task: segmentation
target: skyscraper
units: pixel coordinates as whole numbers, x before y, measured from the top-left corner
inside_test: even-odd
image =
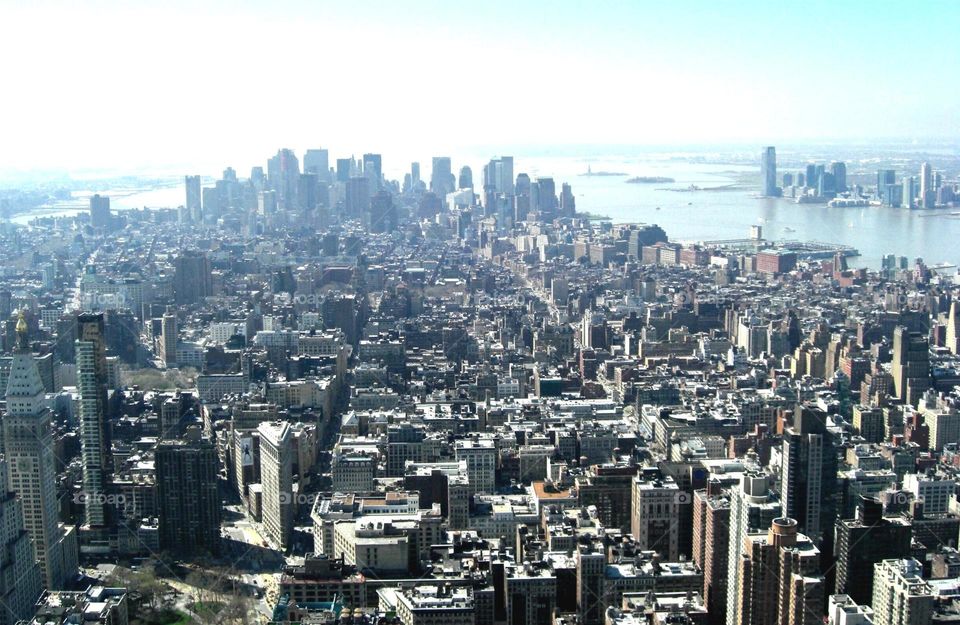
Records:
[[[932,190],[933,178],[933,172],[930,163],[925,162],[921,164],[919,179],[919,183],[920,187],[919,194],[922,203],[926,196],[928,191]]]
[[[178,337],[177,318],[175,312],[169,308],[162,317],[161,324],[161,334],[158,355],[164,366],[168,368],[172,368],[176,366],[176,350]]]
[[[846,174],[846,166],[844,162],[840,161],[835,161],[831,163],[831,171],[834,181],[834,187],[837,193],[841,193],[847,191]]]
[[[783,463],[781,479],[781,497],[784,515],[796,520],[801,530],[815,540],[827,540],[831,537],[835,515],[834,496],[836,492],[837,457],[833,437],[828,431],[826,425],[827,415],[823,410],[807,405],[798,405],[794,411],[792,424],[785,428],[783,438]]]
[[[873,624],[878,625],[925,625],[930,624],[936,600],[936,596],[928,583],[922,579],[922,565],[912,558],[884,560],[874,566],[873,593],[871,605],[874,611]]]
[[[894,395],[903,402],[913,406],[917,404],[930,385],[929,345],[927,338],[920,332],[910,332],[905,326],[898,326],[894,329],[893,344],[893,356],[891,370],[894,386]]]
[[[103,315],[99,314],[82,314],[77,317],[76,350],[77,388],[79,396],[79,413],[85,511],[85,524],[91,528],[102,528],[107,526],[110,519],[106,493],[107,478],[110,467],[110,448],[107,424],[107,368],[105,350]]]
[[[855,518],[838,520],[836,526],[836,572],[835,593],[848,595],[861,604],[870,603],[873,596],[873,581],[874,565],[886,559],[910,557],[912,528],[908,520],[902,517],[883,518],[883,505],[878,499],[861,497]]]
[[[411,190],[417,191],[421,183],[420,162],[412,162],[411,165],[411,170],[410,174],[411,178]]]
[[[279,205],[285,210],[291,210],[296,208],[297,192],[300,172],[299,161],[292,150],[284,148],[278,151],[276,155],[268,160],[267,175],[268,186],[277,192]]]
[[[325,182],[329,182],[330,177],[328,149],[309,149],[304,153],[303,162],[304,173],[311,173],[317,175],[318,180]]]
[[[185,176],[185,180],[186,202],[185,207],[190,220],[194,222],[198,222],[202,221],[202,189],[200,176]]]
[[[730,500],[729,526],[728,539],[729,539],[726,607],[727,613],[727,623],[737,623],[737,604],[739,596],[739,563],[744,552],[745,539],[749,533],[755,533],[769,527],[775,518],[781,516],[781,505],[775,494],[770,488],[772,478],[767,472],[751,470],[744,473],[738,487],[732,489]]]
[[[378,154],[368,153],[363,155],[363,169],[364,175],[370,178],[375,184],[375,189],[379,188],[383,178],[382,169],[382,155]]]
[[[819,576],[820,552],[809,538],[798,532],[797,521],[789,518],[776,518],[766,534],[751,534],[745,539],[744,554],[738,562],[738,581],[739,591],[734,620],[727,622],[739,625],[820,625],[824,590],[823,578]]]
[[[72,581],[78,571],[76,535],[72,527],[68,529],[59,521],[58,512],[55,459],[51,415],[44,403],[44,388],[36,362],[28,347],[26,323],[22,315],[17,324],[17,346],[11,365],[6,394],[6,413],[2,416],[4,457],[9,464],[9,486],[17,495],[22,503],[24,525],[32,540],[34,555],[40,567],[46,589],[63,589]]]
[[[289,547],[293,529],[294,511],[292,480],[292,451],[293,435],[287,422],[280,421],[259,424],[258,431],[260,438],[260,473],[263,492],[262,515],[264,527],[283,550]]]
[[[777,185],[776,158],[775,147],[769,146],[763,150],[761,158],[762,195],[770,197],[774,197],[779,196],[780,190]]]
[[[204,252],[197,250],[182,250],[174,261],[174,297],[177,305],[185,305],[196,304],[203,298],[213,294],[212,279],[212,272],[208,258]]]
[[[430,190],[437,194],[442,198],[455,190],[455,179],[452,173],[450,157],[433,157],[431,175]]]
[[[96,194],[91,197],[89,202],[90,210],[90,218],[92,227],[99,229],[109,229],[112,224],[112,215],[110,209],[110,202],[109,197]]]
[[[39,566],[35,560],[29,534],[25,528],[21,501],[14,492],[7,490],[8,478],[8,460],[0,456],[0,625],[10,625],[32,617],[36,602],[43,590],[42,574]]]
[[[458,182],[458,189],[468,189],[473,188],[473,177],[471,168],[468,166],[463,166],[460,171]]]
[[[160,543],[162,549],[179,550],[194,553],[199,549],[218,554],[220,545],[221,503],[218,491],[218,459],[216,447],[209,439],[202,439],[197,431],[189,440],[163,440],[156,446],[155,457],[159,519]]]

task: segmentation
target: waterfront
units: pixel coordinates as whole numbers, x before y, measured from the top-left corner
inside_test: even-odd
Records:
[[[955,243],[960,235],[960,220],[949,215],[950,210],[914,211],[885,207],[828,208],[825,204],[797,204],[788,199],[757,198],[757,166],[740,163],[709,163],[667,155],[645,156],[640,158],[534,157],[516,158],[514,172],[554,178],[558,193],[564,181],[572,185],[579,211],[608,217],[613,221],[658,223],[673,240],[684,241],[746,238],[752,225],[762,225],[764,237],[771,240],[791,239],[847,245],[859,249],[861,256],[849,259],[851,266],[879,267],[882,255],[890,253],[911,258],[922,257],[928,264],[960,262],[960,253]],[[126,189],[119,194],[110,192],[112,209],[177,207],[185,201],[182,183],[171,186],[137,191]],[[74,201],[16,216],[13,221],[24,224],[38,216],[66,216],[85,210],[88,193],[75,193]],[[674,178],[675,183],[627,184],[626,179],[630,176],[657,176]],[[455,165],[467,162],[473,170],[475,184],[480,184],[482,163],[478,157],[460,159],[454,158]],[[584,176],[589,166],[593,172],[624,172],[625,176]],[[863,171],[860,177],[869,177],[870,171]],[[692,184],[701,190],[688,191]]]

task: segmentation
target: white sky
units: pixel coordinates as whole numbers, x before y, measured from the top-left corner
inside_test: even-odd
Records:
[[[0,95],[0,169],[183,166],[212,173],[231,163],[243,174],[281,147],[330,147],[331,158],[366,151],[440,154],[479,145],[658,144],[834,139],[957,137],[960,133],[957,38],[950,32],[960,16],[960,2],[898,3],[808,2],[786,9],[751,0],[717,14],[717,2],[530,3],[518,8],[507,2],[463,3],[320,2],[175,4],[159,3],[10,3],[0,0],[2,84]]]

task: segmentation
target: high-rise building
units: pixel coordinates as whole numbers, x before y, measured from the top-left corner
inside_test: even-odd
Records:
[[[775,147],[769,146],[764,149],[761,158],[761,163],[762,195],[769,197],[775,197],[780,195],[780,190],[777,185],[776,158]]]
[[[537,196],[536,209],[542,214],[552,214],[557,208],[557,201],[555,185],[553,178],[547,177],[540,177],[536,178]]]
[[[344,214],[351,218],[363,218],[370,211],[371,183],[370,179],[364,176],[351,176],[345,185]]]
[[[382,182],[383,178],[382,169],[382,155],[378,154],[368,153],[363,155],[363,171],[364,175],[371,179],[376,186],[373,188],[378,188]]]
[[[178,333],[177,318],[174,310],[168,309],[166,313],[162,316],[161,325],[161,335],[159,345],[159,357],[165,368],[172,368],[177,366],[177,349]]]
[[[573,217],[576,210],[575,199],[571,185],[567,183],[563,183],[561,188],[560,201],[560,212],[565,217]]]
[[[817,188],[818,184],[818,175],[817,173],[818,169],[816,164],[812,163],[808,163],[805,167],[805,186],[809,188]]]
[[[727,604],[727,579],[729,564],[730,496],[722,492],[713,492],[716,486],[711,483],[708,488],[695,491],[693,504],[694,508],[693,561],[703,570],[704,578],[703,597],[710,625],[721,625],[726,622]]]
[[[861,496],[855,519],[838,519],[836,526],[836,593],[849,595],[856,603],[869,603],[873,596],[873,581],[874,565],[886,559],[910,557],[912,529],[908,520],[902,517],[884,518],[883,505],[879,500]]]
[[[878,625],[927,625],[931,623],[936,597],[931,587],[922,577],[922,567],[920,563],[912,559],[890,559],[875,564],[874,569],[872,607],[874,611],[873,624]]]
[[[202,191],[201,178],[197,175],[191,176],[187,175],[185,179],[186,202],[185,207],[190,220],[194,222],[198,222],[202,221]]]
[[[776,495],[771,489],[772,477],[766,471],[750,470],[742,475],[739,486],[732,489],[730,499],[728,566],[726,582],[727,586],[727,598],[726,605],[727,623],[737,623],[737,604],[739,596],[739,563],[743,556],[745,541],[748,535],[770,527],[774,519],[781,515],[781,505]]]
[[[889,185],[897,184],[896,175],[896,171],[892,169],[881,169],[877,171],[877,196],[882,198],[884,189]]]
[[[825,546],[831,538],[836,508],[834,499],[836,492],[837,453],[832,434],[827,430],[826,423],[827,415],[823,410],[807,405],[798,405],[794,411],[792,424],[784,429],[781,480],[781,497],[784,515],[796,520],[801,530],[815,540],[824,540]]]
[[[418,162],[411,162],[411,170],[410,174],[411,178],[411,190],[418,191],[421,181],[420,163]]]
[[[473,189],[473,176],[471,168],[468,166],[463,166],[460,171],[458,181],[458,189]]]
[[[336,181],[346,183],[353,174],[353,162],[352,158],[342,159],[336,159]]]
[[[174,261],[174,276],[173,285],[175,302],[179,305],[189,305],[198,303],[201,299],[213,295],[212,276],[212,271],[209,260],[204,252],[196,250],[182,250]]]
[[[926,207],[924,203],[928,193],[933,189],[933,171],[930,163],[926,162],[921,164],[919,179],[919,195],[922,207]]]
[[[433,157],[431,175],[430,190],[437,194],[442,198],[455,190],[455,179],[452,173],[451,159],[448,157]]]
[[[316,175],[319,181],[325,182],[329,182],[330,178],[329,161],[329,154],[327,149],[309,149],[304,153],[303,162],[304,173],[311,173]]]
[[[901,203],[904,208],[912,208],[914,204],[914,200],[918,195],[917,180],[915,176],[907,176],[902,179],[901,184],[902,192],[901,199]]]
[[[44,386],[35,360],[28,347],[26,322],[21,315],[16,327],[18,342],[10,368],[6,392],[6,411],[2,418],[4,456],[9,465],[9,488],[21,499],[23,510],[23,523],[32,540],[34,556],[40,567],[45,587],[50,590],[66,588],[77,574],[77,538],[73,528],[67,528],[59,521],[53,435],[51,414],[44,404]]]
[[[91,196],[89,202],[91,227],[99,229],[108,229],[112,226],[113,218],[110,209],[110,202],[109,197],[96,194]]]
[[[673,561],[679,559],[679,528],[676,520],[680,517],[681,493],[673,478],[647,480],[637,476],[632,483],[632,511],[631,524],[633,536],[639,549],[658,551],[666,560]],[[686,497],[687,505],[690,497]]]
[[[398,225],[397,210],[394,204],[392,195],[385,190],[381,190],[374,195],[370,202],[368,229],[369,233],[387,233],[395,231]]]
[[[282,550],[289,548],[293,530],[294,512],[292,475],[293,459],[293,434],[288,423],[281,421],[261,423],[258,427],[260,442],[260,470],[262,490],[262,515],[264,527]]]
[[[78,316],[75,348],[76,356],[77,387],[79,398],[79,409],[85,524],[91,528],[107,527],[111,516],[107,504],[107,479],[111,466],[107,416],[107,368],[105,348],[103,314],[82,314]]]
[[[296,208],[298,184],[300,173],[299,161],[292,150],[284,148],[279,150],[276,155],[268,160],[267,173],[267,182],[269,187],[277,192],[278,202],[282,210],[291,210]]]
[[[951,302],[948,315],[946,331],[946,347],[955,355],[960,355],[960,302],[955,300]]]
[[[835,192],[841,193],[847,191],[846,172],[846,166],[844,162],[840,161],[835,161],[831,163],[831,173],[833,177]]]
[[[7,490],[8,478],[8,460],[0,456],[0,625],[11,625],[31,618],[34,613],[35,605],[43,590],[42,574],[39,566],[35,560],[30,536],[25,528],[22,504],[16,493]]]
[[[155,452],[156,477],[159,519],[160,545],[162,549],[174,551],[180,550],[192,553],[202,550],[215,554],[219,552],[220,544],[221,505],[218,489],[218,458],[216,446],[208,439],[202,439],[197,433],[188,440],[164,440],[158,443]]]
[[[728,622],[740,625],[821,625],[825,590],[823,579],[819,574],[820,552],[810,539],[799,532],[797,521],[789,518],[776,518],[766,534],[751,534],[746,537],[743,557],[737,561],[739,591],[735,611],[735,620]]]
[[[915,406],[926,391],[930,386],[929,344],[926,336],[918,332],[910,332],[905,326],[898,326],[894,329],[893,344],[893,354],[891,370],[894,385],[893,394],[904,403]]]

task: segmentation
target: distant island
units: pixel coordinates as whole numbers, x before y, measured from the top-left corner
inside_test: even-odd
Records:
[[[663,183],[674,183],[675,179],[668,177],[646,176],[637,176],[628,179],[624,182],[638,184]]]

